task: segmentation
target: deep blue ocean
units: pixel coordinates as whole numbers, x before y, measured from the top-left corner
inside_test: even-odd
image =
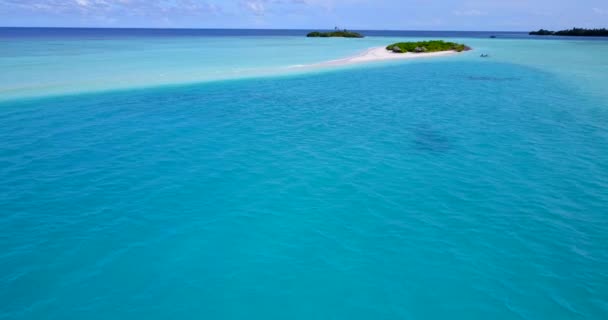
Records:
[[[479,49],[462,56],[376,64],[328,70],[212,80],[196,83],[113,88],[85,86],[110,73],[91,74],[86,67],[136,64],[113,31],[93,42],[78,30],[51,41],[53,30],[0,31],[0,39],[10,46],[0,57],[5,76],[0,78],[0,91],[11,97],[0,100],[0,319],[599,319],[608,319],[608,94],[608,41],[580,39],[488,39],[486,35],[462,34],[454,35]],[[179,57],[186,56],[185,42],[166,34],[153,41],[149,34],[128,39],[150,63],[144,66],[170,69],[156,55],[146,54],[147,47]],[[253,51],[287,43],[320,58],[325,54],[294,38],[270,31],[261,38],[243,39],[241,35],[217,35],[234,44],[234,39]],[[38,77],[64,81],[70,93],[34,94],[49,86],[34,79]],[[378,34],[378,43],[392,37],[449,37],[445,34]],[[360,48],[352,42],[338,42],[337,54]],[[240,65],[203,59],[199,63],[238,69]],[[490,59],[478,59],[479,51],[492,53]],[[105,53],[106,47],[121,51],[114,56]],[[18,88],[11,85],[25,72]],[[113,74],[129,73],[118,67]],[[206,35],[203,41],[219,41]]]
[[[103,38],[128,37],[209,37],[217,36],[221,37],[230,36],[304,36],[311,30],[293,29],[156,29],[134,28],[36,28],[0,27],[0,37],[7,38],[15,38],[20,39],[28,37],[39,38],[46,38],[63,37],[81,39],[84,37]],[[475,37],[486,38],[492,35],[503,37],[518,38],[526,37],[531,38],[526,32],[488,31],[410,31],[388,30],[357,30],[367,36],[380,36],[384,37],[397,36],[408,37],[412,36],[417,37]]]

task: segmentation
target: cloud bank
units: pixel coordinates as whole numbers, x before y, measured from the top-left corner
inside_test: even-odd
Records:
[[[254,27],[277,28],[332,28],[337,25],[353,29],[456,30],[529,30],[541,28],[557,29],[575,26],[584,27],[607,27],[608,9],[605,5],[605,0],[580,0],[575,3],[550,0],[512,0],[508,1],[500,0],[0,0],[0,24],[7,26],[79,26],[102,27],[183,27],[206,28],[243,28]]]

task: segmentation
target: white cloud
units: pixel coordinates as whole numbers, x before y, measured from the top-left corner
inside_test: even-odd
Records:
[[[265,1],[257,0],[249,0],[244,2],[245,7],[256,15],[264,15],[266,11],[266,8]]]
[[[173,13],[176,14],[185,14],[216,13],[221,10],[217,5],[201,0],[0,0],[0,6],[4,5],[32,11],[55,13],[68,12],[75,12],[97,14],[104,14],[113,13],[131,15],[150,16]]]
[[[262,16],[273,13],[276,14],[284,14],[288,12],[300,12],[303,10],[312,9],[317,10],[320,8],[326,11],[332,11],[336,5],[350,5],[367,2],[370,0],[241,0],[240,3],[241,7],[257,16]]]

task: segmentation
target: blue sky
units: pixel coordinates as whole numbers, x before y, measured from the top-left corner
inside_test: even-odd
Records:
[[[574,27],[608,27],[608,0],[581,0],[575,1],[553,0],[334,0],[114,0],[0,0],[0,26],[65,26],[88,27],[141,27],[188,28],[331,28],[335,25],[352,29],[437,30],[529,30],[541,28],[558,29]]]

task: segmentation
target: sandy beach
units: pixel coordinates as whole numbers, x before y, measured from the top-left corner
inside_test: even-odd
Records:
[[[389,60],[401,60],[425,58],[452,55],[459,53],[455,51],[447,51],[424,53],[396,53],[389,51],[384,47],[375,47],[364,51],[357,55],[345,58],[306,65],[293,66],[293,68],[315,67],[341,66],[346,65]]]

